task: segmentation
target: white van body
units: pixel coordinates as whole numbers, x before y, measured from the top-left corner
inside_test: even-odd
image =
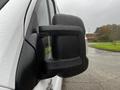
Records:
[[[51,0],[8,0],[8,1],[0,10],[0,90],[17,90],[16,87],[16,76],[17,68],[21,51],[27,32],[28,31],[31,24],[31,21],[32,19],[38,22],[32,22],[33,24],[37,23],[39,27],[40,26],[45,25],[50,25],[53,17],[55,13],[55,9],[53,4]],[[35,86],[33,90],[61,90],[62,84],[62,78],[58,76],[55,76],[55,77],[48,79],[44,80],[40,80],[38,84]],[[2,1],[3,0],[0,0],[0,4]],[[56,6],[56,10],[57,12],[57,8]],[[35,15],[36,13],[36,16],[33,16]],[[36,19],[35,17],[37,17],[37,19]],[[35,20],[33,19],[35,18]]]
[[[6,4],[0,11],[0,90],[15,90],[15,79],[17,67],[18,62],[19,58],[19,57],[23,43],[25,35],[26,35],[27,29],[30,22],[31,17],[37,3],[37,0],[9,0]],[[62,78],[61,78],[57,76],[51,79],[45,80],[40,81],[36,87],[35,86],[34,90],[47,90],[47,87],[48,89],[50,85],[48,84],[54,85],[50,88],[53,88],[53,90],[61,90],[61,88]],[[43,16],[42,18],[46,19],[46,21],[41,21],[39,24],[41,23],[41,25],[48,24],[49,24],[48,18],[50,18],[46,15],[45,15],[44,11],[41,11]],[[27,15],[26,13],[26,15],[25,26],[24,23],[25,14],[28,7]],[[39,0],[39,2],[43,2],[46,3],[46,0]],[[40,7],[44,6],[42,3]],[[28,6],[30,4],[29,8]],[[51,82],[53,83],[50,83]]]

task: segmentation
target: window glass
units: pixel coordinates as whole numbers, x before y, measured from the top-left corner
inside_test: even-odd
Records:
[[[37,17],[39,25],[39,26],[48,25],[49,25],[49,16],[47,6],[46,0],[38,0],[36,7],[36,10],[35,10],[37,13]]]
[[[46,26],[50,25],[49,13],[47,4],[46,0],[38,0],[35,10],[35,11],[37,15],[37,20],[39,25],[37,26]],[[45,47],[45,51],[46,53],[50,52],[51,48],[50,50],[50,41],[49,37],[45,37],[42,39]],[[49,55],[50,55],[50,54],[49,53]],[[47,57],[47,56],[46,55],[46,57]]]
[[[50,0],[49,1],[49,5],[50,9],[51,21],[55,13],[54,8],[53,2]]]

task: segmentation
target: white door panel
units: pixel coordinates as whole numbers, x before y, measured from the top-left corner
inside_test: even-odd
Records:
[[[14,90],[15,86],[15,75],[17,67],[18,60],[20,52],[22,47],[23,39],[23,26],[24,16],[28,5],[30,1],[31,0],[9,0],[9,1],[0,11],[0,85],[3,86],[11,88],[13,88]],[[31,11],[34,6],[34,3],[36,2],[32,2],[33,6],[31,6]],[[34,0],[33,1],[37,1],[35,0]],[[29,22],[29,19],[28,20]]]
[[[62,88],[62,78],[58,76],[56,76],[52,78],[52,80],[53,90],[62,90],[61,86]]]
[[[48,87],[50,82],[50,79],[45,79],[47,80],[41,80],[38,84],[33,90],[47,90]]]

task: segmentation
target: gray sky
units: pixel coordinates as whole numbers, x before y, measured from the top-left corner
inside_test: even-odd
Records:
[[[61,12],[67,14],[75,15],[80,17],[84,21],[87,33],[88,32],[94,32],[96,30],[96,26],[97,27],[108,24],[120,24],[120,0],[55,0],[57,1]]]

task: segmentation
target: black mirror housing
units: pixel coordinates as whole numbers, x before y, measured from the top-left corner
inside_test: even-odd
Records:
[[[52,49],[52,51],[53,59],[46,59],[44,58],[40,61],[42,61],[42,63],[45,67],[44,66],[45,73],[43,73],[41,74],[44,75],[46,73],[49,73],[53,75],[58,75],[62,77],[68,77],[73,76],[79,74],[85,70],[86,70],[88,65],[88,61],[86,56],[85,43],[85,35],[82,29],[83,28],[81,28],[77,26],[58,25],[53,25],[51,26],[43,26],[39,27],[39,40],[43,40],[41,39],[47,36],[50,36],[52,39],[52,37],[56,38],[56,42],[54,42],[50,45],[53,46]],[[44,48],[40,55],[44,55],[42,54],[46,51],[43,50],[45,50]],[[41,47],[40,50],[42,50]]]
[[[53,18],[53,24],[55,25],[47,26],[40,26],[39,29],[37,49],[37,53],[39,65],[39,69],[38,78],[40,79],[44,79],[52,77],[56,75],[58,75],[65,78],[65,77],[69,77],[80,74],[81,73],[87,69],[88,65],[88,59],[86,55],[86,51],[85,36],[85,28],[83,28],[84,26],[82,22],[81,19],[78,18],[74,16],[66,15],[58,15]],[[46,37],[48,37],[48,35],[51,39],[52,55],[52,59],[45,59],[45,47],[42,40]],[[70,19],[71,18],[74,22],[74,26],[73,23]],[[66,21],[64,20],[69,19]],[[81,22],[82,24],[80,24]]]
[[[82,28],[84,33],[85,33],[85,29],[84,24],[81,18],[80,18],[76,16],[63,14],[56,14],[53,18],[52,22],[54,26],[55,25],[67,25],[74,26],[78,26]]]

